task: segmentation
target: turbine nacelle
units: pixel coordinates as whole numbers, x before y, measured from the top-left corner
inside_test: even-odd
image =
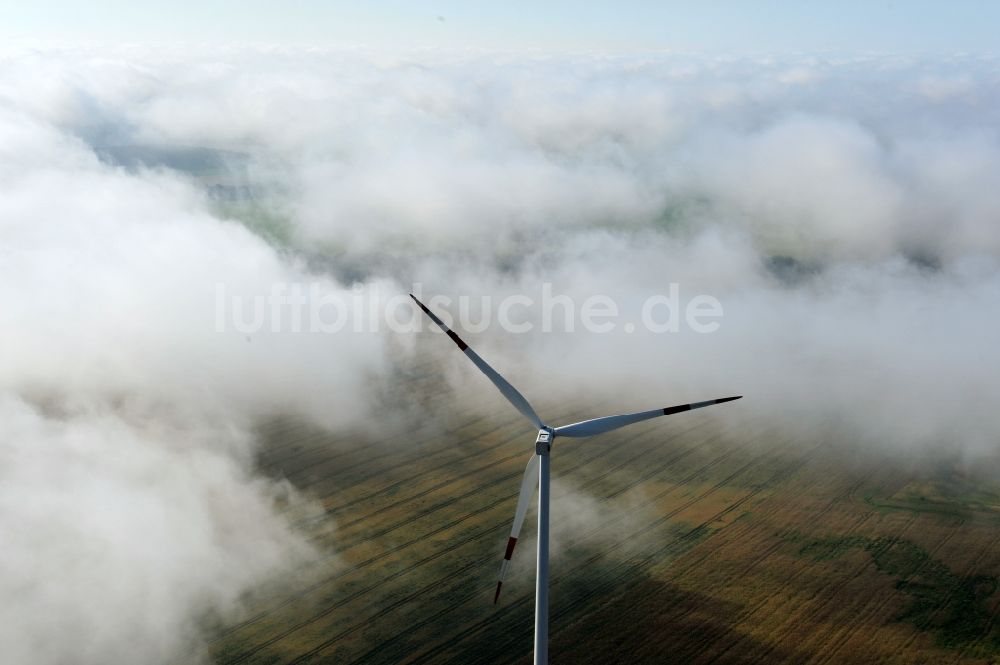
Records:
[[[538,432],[535,444],[535,451],[537,455],[548,455],[551,449],[552,443],[555,437],[554,430],[544,425]]]

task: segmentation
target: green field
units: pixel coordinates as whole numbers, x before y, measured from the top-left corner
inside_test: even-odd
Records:
[[[1000,571],[1000,502],[986,485],[940,463],[930,471],[910,470],[807,432],[794,434],[753,419],[746,399],[742,404],[655,420],[588,441],[558,440],[553,452],[552,661],[556,663],[843,662],[993,662],[1000,653],[997,582]],[[484,392],[457,409],[450,394],[435,394],[436,379],[414,371],[407,401],[426,413],[385,434],[329,434],[293,421],[275,420],[262,427],[261,471],[290,481],[323,506],[317,513],[291,515],[323,555],[317,563],[254,594],[241,621],[212,629],[210,652],[218,663],[528,663],[531,658],[533,602],[533,514],[529,517],[499,606],[491,604],[495,579],[534,431],[500,397]],[[539,403],[554,423],[599,413]]]

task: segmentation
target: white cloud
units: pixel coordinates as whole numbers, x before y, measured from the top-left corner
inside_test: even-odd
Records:
[[[56,418],[7,394],[0,398],[0,416],[3,420],[0,479],[0,518],[5,536],[0,558],[0,621],[6,661],[13,663],[100,663],[165,662],[198,643],[199,621],[212,614],[232,617],[239,607],[240,594],[270,576],[306,560],[310,550],[275,511],[274,502],[291,497],[287,488],[252,476],[250,459],[234,457],[232,450],[249,451],[248,435],[225,426],[183,425],[163,422],[147,413],[127,416],[98,407],[76,410]]]
[[[5,534],[0,569],[4,656],[11,663],[96,663],[167,662],[199,640],[198,621],[211,613],[233,617],[243,593],[275,574],[292,569],[311,553],[302,535],[289,528],[277,505],[301,502],[286,486],[253,473],[254,423],[272,414],[293,413],[330,427],[364,422],[368,404],[365,380],[382,365],[381,340],[375,335],[345,335],[332,345],[329,337],[273,333],[266,329],[247,337],[230,326],[216,330],[216,285],[221,284],[233,294],[267,294],[274,283],[312,281],[327,294],[349,295],[348,289],[330,278],[310,274],[299,261],[283,255],[239,224],[212,216],[205,196],[184,178],[166,171],[127,172],[103,164],[81,139],[21,110],[0,110],[0,208],[0,413],[0,526]]]

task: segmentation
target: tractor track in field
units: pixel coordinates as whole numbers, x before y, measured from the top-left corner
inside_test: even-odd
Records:
[[[799,567],[795,573],[785,579],[779,587],[769,595],[758,602],[751,608],[747,609],[740,617],[739,623],[745,623],[766,606],[771,598],[789,587],[803,575],[813,570],[819,562],[815,561],[804,566]],[[877,511],[869,510],[853,523],[843,535],[852,535],[875,515]],[[728,643],[723,650],[716,654],[714,658],[721,658],[744,640],[744,635],[738,635],[735,640]],[[860,482],[854,484],[847,495],[848,501],[855,499],[859,488],[875,473],[871,473]],[[783,605],[787,605],[787,601]]]
[[[273,439],[277,437],[287,437],[290,433],[305,431],[310,434],[306,440],[299,439],[286,446],[265,445],[258,461],[258,468],[263,474],[273,473],[275,469],[306,454],[316,451],[302,445],[328,441],[330,445],[324,447],[327,453],[347,443],[365,439],[362,433],[348,431],[343,434],[326,431],[322,427],[310,424],[308,420],[300,418],[279,417],[254,428],[258,439],[274,444]],[[464,422],[426,435],[421,441],[422,442],[443,434],[454,434],[490,417],[481,415],[484,411],[481,404],[477,402],[456,410],[452,414],[453,419],[465,418]],[[365,450],[371,446],[365,443],[361,443],[325,456],[326,461]],[[452,405],[453,399],[446,395],[431,398],[432,402],[448,406]],[[310,468],[306,466],[291,473],[298,473]],[[296,451],[287,451],[288,446],[296,446]],[[420,389],[419,384],[414,390]]]
[[[331,453],[324,456],[320,463],[326,463],[353,453],[362,453],[372,447],[366,442],[363,433],[351,432],[341,435],[337,435],[302,420],[298,420],[290,425],[281,425],[258,429],[258,436],[265,441],[265,452],[258,465],[262,473],[274,473],[277,469],[292,476],[311,469],[315,464],[309,464],[293,469],[280,468],[311,453]],[[461,423],[440,429],[427,431],[418,442],[422,443],[444,435],[456,435],[463,430],[483,421],[491,419],[488,415],[480,415],[483,411],[472,405],[452,415],[454,419],[462,419]],[[296,432],[307,431],[308,438],[291,441],[285,446],[275,447],[275,438],[288,436],[289,430]],[[347,450],[336,450],[347,442],[353,443]],[[309,447],[324,441],[329,443],[321,447]],[[292,452],[285,450],[290,446],[295,446],[296,450]],[[390,451],[399,449],[388,447]],[[356,444],[359,439],[362,443]]]
[[[231,634],[252,624],[268,615],[273,611],[286,606],[299,599],[304,595],[351,572],[355,572],[385,557],[377,555],[359,563],[346,570],[341,571],[318,582],[310,585],[294,596],[287,599],[265,612],[259,613],[253,617],[230,627],[213,639],[213,643]],[[434,535],[438,530],[419,538],[413,539],[384,552],[384,555],[391,554],[416,542],[422,538]],[[350,548],[352,546],[346,546],[330,553],[328,560],[333,558]],[[396,524],[397,528],[404,525]]]
[[[867,612],[863,613],[859,611],[858,616],[848,628],[840,631],[834,638],[834,642],[829,651],[827,657],[819,661],[820,664],[828,662],[836,652],[840,650],[863,618],[867,619],[877,615],[892,598],[888,596],[872,608],[858,608]],[[957,533],[957,528],[948,531],[932,549],[928,551],[928,558],[915,570],[903,579],[908,579],[918,576],[927,566],[936,562],[935,558]],[[940,610],[949,603],[953,593],[949,591],[942,600],[935,607],[934,611]],[[908,647],[920,632],[918,629],[904,644],[904,648]],[[959,520],[956,528],[965,525],[966,520]],[[983,552],[976,558],[976,562],[980,561],[987,548],[984,548]]]
[[[604,556],[606,552],[614,549],[662,524],[675,515],[724,486],[728,481],[737,476],[769,453],[764,453],[742,467],[712,488],[674,510],[670,511],[670,516],[657,519],[605,549],[596,558]],[[490,618],[481,621],[451,637],[446,641],[433,646],[414,657],[414,662],[420,662],[434,656],[477,633],[492,623],[495,618]],[[704,474],[732,455],[733,451],[728,451],[689,474],[666,489],[640,503],[638,507],[652,505],[692,480]],[[466,596],[452,607],[439,612],[414,626],[414,630],[427,624],[458,608],[462,604],[478,595],[483,590],[478,590]],[[377,654],[379,650],[387,648],[389,643],[384,643],[352,662],[360,662]],[[573,540],[573,544],[583,541],[601,532],[604,528],[598,527]],[[508,612],[527,603],[530,599],[524,596],[508,605]],[[701,525],[706,525],[732,510],[736,506],[728,506]],[[591,565],[595,557],[590,557],[584,563],[576,565],[570,570],[574,573]],[[570,577],[569,572],[552,577],[553,586]],[[679,539],[673,539],[666,549],[676,546]],[[697,533],[701,527],[697,527],[688,533]]]
[[[259,426],[254,430],[258,440],[262,442],[262,449],[257,462],[260,473],[273,475],[277,471],[289,471],[281,468],[299,460],[308,454],[321,452],[332,453],[324,458],[338,458],[367,450],[370,446],[364,432],[351,431],[340,433],[327,430],[304,419],[297,419],[293,422]],[[436,434],[428,433],[421,441],[427,440],[441,434],[453,434],[489,417],[478,415],[470,418],[467,414],[465,422],[440,429]],[[306,436],[289,440],[283,445],[277,445],[276,439],[286,439],[296,433],[304,433]],[[463,414],[478,413],[474,407],[470,407],[453,416],[457,419]],[[300,472],[310,466],[309,465],[290,470],[292,474]],[[310,447],[323,442],[322,446]]]
[[[841,626],[832,635],[826,636],[813,653],[818,655],[810,660],[818,665],[828,662],[850,637],[860,624],[877,615],[894,597],[890,594],[886,594],[885,598],[876,603],[863,603],[858,607],[856,603],[857,610],[845,626]],[[935,562],[934,558],[956,534],[957,530],[949,530],[928,552],[928,556],[908,577],[916,577],[929,565]],[[958,526],[962,525],[965,521],[961,521]]]
[[[404,577],[416,567],[423,565],[458,549],[463,546],[488,536],[491,530],[486,529],[425,557],[411,565],[341,599],[316,614],[259,644],[255,644],[253,650],[241,654],[235,658],[226,660],[227,663],[243,662],[256,655],[261,651],[309,625],[375,590],[388,582]],[[363,623],[351,626],[330,639],[336,642],[356,631],[361,627],[418,597],[424,596],[429,591],[439,586],[439,582],[435,580],[413,592],[407,596],[385,607],[374,615],[367,617]],[[481,564],[477,560],[461,566],[453,571],[455,574],[468,571]]]
[[[360,504],[373,499],[387,492],[392,492],[414,481],[437,471],[453,466],[458,462],[473,460],[478,457],[492,453],[508,445],[517,437],[512,435],[493,445],[486,446],[470,452],[459,460],[450,458],[427,468],[423,468],[420,472],[372,490],[365,494],[326,510],[324,517],[334,517]],[[408,460],[383,469],[382,473],[390,472],[413,465],[413,460]],[[423,460],[438,456],[452,448],[446,447],[427,455]],[[491,430],[486,434],[493,434],[501,428]],[[321,498],[326,498],[337,492],[333,492]]]
[[[486,489],[497,486],[523,476],[524,470],[519,467],[515,471],[480,485],[460,494],[452,496],[372,533],[362,534],[353,540],[339,546],[333,553],[340,554],[366,541],[377,539],[399,529],[404,528],[421,519],[479,493]],[[564,469],[564,472],[571,472],[601,457],[601,450],[595,447],[588,456],[576,459],[573,465]],[[709,443],[725,435],[722,433],[717,433],[701,443]],[[497,466],[504,462],[498,461],[484,467],[488,469]],[[675,461],[675,457],[671,457],[661,469],[665,468]],[[398,501],[396,505],[402,505],[410,501],[413,497]],[[505,494],[504,498],[517,497],[517,491],[512,494]],[[356,519],[351,523],[356,523],[366,520],[367,516]],[[671,436],[668,440],[681,436],[682,433]],[[640,483],[636,481],[628,486],[633,487]],[[691,431],[696,428],[692,428],[683,433]]]
[[[983,560],[991,551],[995,551],[996,546],[1000,540],[1000,533],[989,544],[985,545],[968,566],[968,570],[966,574],[961,576],[963,582],[967,581],[976,575],[976,571]],[[933,613],[940,611],[949,604],[954,596],[957,587],[951,589],[939,603],[934,608]],[[904,644],[904,648],[909,648],[921,633],[922,631],[916,630],[909,637]],[[959,650],[960,654],[965,650]],[[964,524],[962,520],[959,525]],[[952,530],[949,534],[955,533]]]
[[[467,519],[489,511],[510,499],[512,495],[508,495],[448,523],[431,532],[384,550],[377,554],[308,586],[277,604],[237,625],[232,626],[213,640],[213,644],[234,633],[251,626],[270,615],[300,600],[305,596],[342,578],[366,568],[421,541],[459,525]],[[243,662],[260,651],[330,613],[325,607],[318,613],[313,615],[263,642],[255,643],[252,649],[226,659],[226,663],[238,663]],[[470,542],[491,534],[496,527],[492,526],[481,532],[452,543],[441,550],[442,554],[451,552]],[[437,557],[426,557],[400,571],[404,575],[410,573],[417,567]],[[369,591],[398,576],[394,575],[373,585]]]
[[[978,566],[988,553],[995,548],[1000,539],[1000,534],[998,537],[982,548],[981,552],[977,555],[969,567],[969,572],[961,578],[964,582],[969,579],[975,574],[974,572]],[[935,613],[941,610],[950,602],[953,597],[954,589],[947,593],[945,598],[939,603],[935,607],[933,611]],[[913,643],[922,633],[922,631],[915,629],[905,642],[903,648],[909,648]],[[960,662],[970,646],[978,644],[981,639],[980,637],[972,645],[968,645],[958,651],[956,662]],[[987,623],[987,629],[984,635],[987,635],[989,631],[989,623]]]
[[[439,469],[471,458],[497,450],[511,443],[520,433],[534,433],[534,428],[522,429],[524,425],[520,418],[510,419],[494,425],[485,431],[475,429],[467,434],[461,434],[462,431],[483,423],[494,421],[493,417],[485,416],[475,418],[463,425],[442,431],[432,432],[416,443],[418,446],[435,439],[440,439],[444,442],[429,449],[423,449],[390,466],[377,468],[369,475],[356,479],[349,485],[337,488],[327,494],[316,497],[322,500],[345,489],[362,483],[374,476],[403,468],[453,450],[492,435],[499,435],[504,437],[501,441],[484,446],[472,453],[465,455],[459,460],[450,460],[434,469]],[[386,457],[399,454],[400,448],[389,447],[382,455],[367,458],[352,466],[338,469],[338,473],[351,470],[362,464]],[[580,414],[576,409],[558,412],[557,419],[571,418]],[[306,489],[325,480],[321,478],[300,485],[299,489]],[[296,473],[311,471],[317,466],[327,462],[321,461],[301,469]],[[334,514],[357,502],[353,502],[340,506],[327,513]],[[384,487],[369,494],[374,495],[386,491]],[[408,448],[415,444],[406,444]]]
[[[379,472],[384,473],[447,451],[455,444],[443,444],[428,451],[419,449],[420,445],[437,438],[461,437],[460,443],[469,440],[459,433],[489,419],[481,417],[451,431],[431,433],[416,442],[407,445],[405,449],[391,446],[383,446],[381,452],[373,453],[370,446],[361,445],[348,451],[329,453],[333,447],[317,447],[309,450],[309,454],[320,456],[318,460],[310,462],[294,469],[279,469],[285,477],[300,477],[328,466],[350,454],[358,454],[361,458],[349,464],[336,467],[335,473],[325,476],[318,476],[310,480],[303,479],[294,484],[301,491],[307,491],[310,487],[329,480],[334,477],[344,476],[358,468],[386,458],[403,456],[405,459],[389,467],[373,469],[372,473],[351,476],[351,482],[336,491],[362,484]],[[490,429],[474,438],[490,435],[506,427],[502,425]],[[316,434],[310,441],[320,441],[324,438],[322,434]],[[328,494],[317,498],[326,498]]]
[[[503,496],[485,506],[464,515],[422,535],[388,549],[349,568],[315,583],[279,604],[229,629],[212,641],[217,642],[223,638],[249,626],[278,610],[299,600],[306,595],[338,579],[367,567],[418,542],[450,529],[473,517],[488,511],[516,496],[517,492]],[[375,538],[405,526],[440,509],[481,491],[486,487],[508,481],[513,477],[520,476],[524,471],[518,470],[516,474],[511,474],[463,495],[450,499],[424,511],[425,514],[410,517],[389,527],[381,532],[365,539]],[[325,610],[320,613],[298,623],[278,636],[256,645],[252,651],[242,653],[225,662],[237,663],[242,662],[268,646],[331,613]],[[494,532],[501,522],[486,528],[483,533],[468,537],[446,548],[450,552],[471,541]],[[592,455],[581,460],[568,470],[572,471],[592,461],[600,456],[601,450],[596,448]],[[691,432],[705,425],[705,420],[689,429],[672,436],[669,440]],[[417,564],[413,564],[400,572],[404,574],[411,573]],[[359,544],[355,543],[338,550],[335,555]],[[692,449],[696,448],[703,443],[693,445]]]
[[[771,486],[777,480],[795,473],[808,463],[808,458],[820,447],[817,446],[804,454],[798,459],[772,475],[768,482],[756,487],[746,494],[720,511],[710,519],[700,524],[678,540],[686,540],[697,537],[701,530],[710,528],[712,523],[743,506]],[[596,590],[589,593],[583,598],[584,603],[598,595],[607,595],[611,593],[615,597],[621,597],[622,581],[627,583],[628,569],[615,577],[609,582],[605,584],[606,591]],[[654,560],[662,558],[673,545],[669,544],[647,556],[637,564],[633,563],[628,564],[628,568],[643,568],[649,565]],[[567,615],[576,608],[571,608],[555,614],[554,619],[562,615]],[[756,460],[734,473],[730,480],[757,461]],[[692,607],[682,612],[681,619],[695,609]],[[685,573],[681,572],[672,577],[676,579]]]
[[[447,487],[458,484],[463,480],[478,475],[495,468],[505,466],[517,459],[526,459],[531,456],[524,451],[520,450],[506,456],[493,460],[486,464],[465,470],[461,474],[429,486],[413,494],[390,503],[381,505],[367,513],[344,522],[338,522],[338,529],[347,529],[355,525],[369,520],[375,517],[427,496]],[[466,462],[465,458],[459,462]],[[405,485],[407,481],[400,481]]]
[[[463,463],[480,456],[490,454],[510,445],[524,433],[519,431],[506,436],[503,440],[457,458],[451,459],[424,470],[417,474],[402,479],[326,511],[322,517],[313,519],[323,519],[334,516],[364,501],[406,485],[412,484],[415,479],[436,471]],[[439,488],[511,460],[522,455],[526,458],[531,454],[530,449],[526,448],[486,465],[450,478],[434,487]],[[407,460],[391,467],[380,469],[371,475],[384,474],[388,471],[413,465],[414,461],[423,461],[432,456],[453,450],[460,443],[446,446],[437,452],[422,456],[418,456],[416,460]],[[345,528],[365,520],[388,509],[388,507],[383,506],[368,514],[355,518],[348,522],[338,524],[338,528]],[[317,498],[322,501],[346,488],[342,487]],[[488,431],[485,435],[494,434],[508,427],[504,425]],[[427,494],[427,490],[406,499],[406,502]],[[393,506],[397,506],[402,502],[397,502]]]
[[[977,641],[972,644],[968,645],[961,650],[956,658],[955,662],[959,663],[963,662],[967,654],[973,649],[982,646],[984,641],[989,637],[997,623],[997,617],[1000,616],[1000,599],[996,603],[984,630],[983,634]]]
[[[487,489],[510,482],[514,479],[522,477],[524,472],[523,468],[519,468],[514,471],[479,485],[459,494],[453,495],[446,499],[413,513],[402,520],[379,529],[375,531],[361,534],[344,544],[340,544],[333,554],[340,554],[366,541],[375,540],[407,526],[436,512],[454,505]],[[594,459],[599,455],[599,451],[595,451],[591,456],[585,458],[578,464],[571,469],[575,469]],[[495,461],[485,467],[486,470],[501,465],[504,461]],[[361,522],[368,517],[353,520],[352,524]],[[459,476],[447,483],[449,484],[464,476]],[[409,501],[397,501],[397,506]]]
[[[823,587],[810,597],[795,605],[793,609],[816,599],[820,599],[804,618],[796,612],[786,612],[784,619],[774,632],[778,634],[784,634],[788,625],[793,622],[804,621],[808,624],[814,623],[816,618],[826,610],[828,603],[825,599],[835,594],[829,592],[832,587],[841,585],[845,580],[854,579],[863,573],[871,564],[871,559],[877,554],[869,553],[864,562],[853,569],[850,575],[837,577],[831,576]],[[887,539],[886,543],[875,552],[879,553],[884,552],[902,540],[907,531],[917,520],[917,516],[911,516],[897,533]],[[765,651],[754,656],[759,660],[765,660],[775,651],[777,644],[765,645]],[[788,607],[787,602],[780,607]],[[742,641],[742,637],[736,644]]]
[[[726,539],[726,543],[738,540],[754,529],[755,525],[748,520],[741,523],[734,523],[717,532]],[[673,575],[675,579],[695,569],[709,559],[711,553],[706,553],[699,558],[683,562],[671,569],[680,571]],[[763,512],[756,515],[758,519],[768,519],[782,508],[776,504]],[[838,501],[839,497],[829,501],[817,516],[826,515]],[[769,484],[761,487],[761,489],[772,489],[777,486]],[[793,531],[789,527],[783,533]],[[759,560],[765,557],[758,557],[755,561]]]
[[[549,620],[555,620],[569,615],[588,600],[600,595],[607,595],[628,585],[627,581],[631,571],[655,559],[661,558],[672,550],[695,538],[717,520],[741,506],[762,490],[758,488],[750,491],[740,499],[722,509],[696,526],[651,553],[645,555],[638,565],[633,561],[626,563],[619,563],[610,575],[605,575],[601,585],[591,585],[591,591],[576,601],[574,606],[551,614]],[[713,493],[769,455],[773,450],[752,460],[738,469],[717,485],[671,512],[675,516]],[[624,546],[628,541],[658,525],[650,523],[638,532],[614,544],[599,555],[595,555],[574,567],[573,571],[577,572],[590,567],[610,550]],[[503,644],[508,647],[500,651],[511,651],[515,641],[522,638],[513,636]],[[554,587],[569,578],[568,574],[558,576],[551,581]],[[526,604],[530,603],[531,598],[523,598],[522,602]],[[659,518],[653,522],[662,523],[667,520]]]
[[[768,604],[770,599],[790,586],[803,575],[814,569],[818,562],[813,562],[805,566],[800,567],[790,576],[785,579],[780,586],[769,595],[756,603],[753,607],[746,609],[732,625],[744,624]],[[851,527],[843,534],[848,536],[853,534],[866,523],[876,514],[876,510],[869,510],[853,523]],[[848,501],[856,498],[857,492],[874,473],[873,470],[862,480],[851,487],[846,497]],[[743,636],[739,635],[713,657],[721,658],[742,641]]]
[[[997,623],[997,619],[1000,614],[1000,600],[998,600],[987,623],[982,637],[974,643],[963,648],[959,655],[959,659],[955,662],[961,662],[961,660],[972,648],[981,646],[983,641],[987,639],[993,630]]]
[[[788,526],[781,531],[770,545],[759,552],[733,576],[743,578],[779,549],[785,545],[784,538],[797,532],[796,528]],[[685,639],[686,646],[681,650],[673,653],[686,662],[691,662],[700,655],[713,638],[707,628],[693,633],[693,639]],[[849,486],[846,490],[830,499],[812,519],[815,522],[828,514],[847,498],[851,497],[873,472]],[[766,603],[768,599],[763,599],[753,608],[745,608],[729,622],[729,626],[737,626],[741,624]],[[676,579],[688,574],[708,560],[709,555],[707,554],[686,566],[671,578]],[[738,541],[749,531],[755,527],[748,522],[743,528],[733,533],[727,533],[727,543]],[[777,501],[773,508],[762,515],[765,521],[783,508]],[[851,532],[865,520],[861,519],[852,526]],[[843,475],[849,476],[851,471],[844,471]],[[687,612],[682,616],[686,616],[691,612]]]
[[[455,449],[468,443],[497,433],[507,429],[514,429],[518,420],[503,423],[483,432],[468,435],[456,442],[445,443],[430,450],[412,454],[405,459],[387,467],[376,468],[366,475],[353,477],[351,483],[333,488],[325,494],[311,496],[316,500],[323,502],[335,495],[362,484],[375,476],[411,466]],[[418,474],[395,482],[333,508],[325,510],[322,516],[304,519],[296,523],[297,527],[313,521],[319,521],[336,515],[357,504],[394,488],[398,488],[427,473],[454,465],[473,458],[493,452],[511,444],[518,434],[511,433],[502,440],[483,447],[459,459],[451,459]],[[363,464],[397,454],[399,450],[389,449],[380,455],[367,458],[347,467],[338,468],[337,473],[341,475]],[[308,482],[296,484],[296,488],[300,491],[307,492],[309,488],[329,479],[318,478]],[[456,435],[460,430],[489,419],[481,418],[472,421],[468,424],[444,434]],[[326,461],[321,461],[301,469],[297,473],[312,471],[315,467],[325,465]],[[441,433],[434,433],[421,440],[420,443],[441,437]]]
[[[836,594],[830,592],[831,588],[843,584],[844,581],[853,579],[864,573],[871,565],[871,558],[886,551],[901,541],[908,530],[917,521],[915,516],[906,522],[900,530],[895,534],[882,546],[865,558],[864,562],[852,570],[850,575],[829,580],[823,587],[803,603],[819,599],[805,619],[808,623],[812,623],[814,619],[825,611],[829,602],[828,598]],[[779,633],[783,633],[785,628],[790,622],[802,619],[795,613],[786,613],[786,617],[780,626]],[[773,652],[777,645],[771,644],[761,657],[766,658]],[[801,602],[794,607],[801,606]]]
[[[337,459],[364,451],[364,444],[358,444],[355,438],[351,444],[342,443],[340,438],[331,438],[327,432],[310,427],[301,426],[293,428],[296,438],[287,445],[297,447],[294,452],[288,451],[278,460],[266,461],[263,456],[258,456],[256,464],[257,471],[263,475],[269,476],[282,475],[293,475],[295,471],[289,474],[289,462],[296,462],[311,454],[325,451],[330,453],[332,458]],[[279,436],[283,437],[291,436],[291,432],[285,432]],[[266,441],[261,445],[265,447],[271,445]],[[276,437],[279,435],[273,434],[267,436]]]

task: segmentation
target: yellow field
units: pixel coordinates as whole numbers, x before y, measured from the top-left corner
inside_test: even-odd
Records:
[[[658,419],[588,441],[557,440],[553,453],[552,661],[556,663],[663,662],[925,663],[990,661],[1000,650],[995,628],[998,605],[995,576],[1000,576],[1000,523],[988,494],[972,481],[955,484],[952,470],[921,474],[806,433],[795,436],[751,419],[752,408],[722,408]],[[534,432],[500,397],[454,411],[443,396],[427,400],[414,428],[387,438],[358,434],[338,438],[292,422],[275,421],[261,431],[267,445],[260,463],[265,472],[287,478],[321,503],[326,512],[296,517],[326,558],[299,575],[258,592],[243,622],[218,627],[211,644],[212,656],[220,663],[530,663],[533,607],[533,514],[529,515],[499,606],[491,605],[495,579]],[[540,404],[555,423],[596,415]]]

